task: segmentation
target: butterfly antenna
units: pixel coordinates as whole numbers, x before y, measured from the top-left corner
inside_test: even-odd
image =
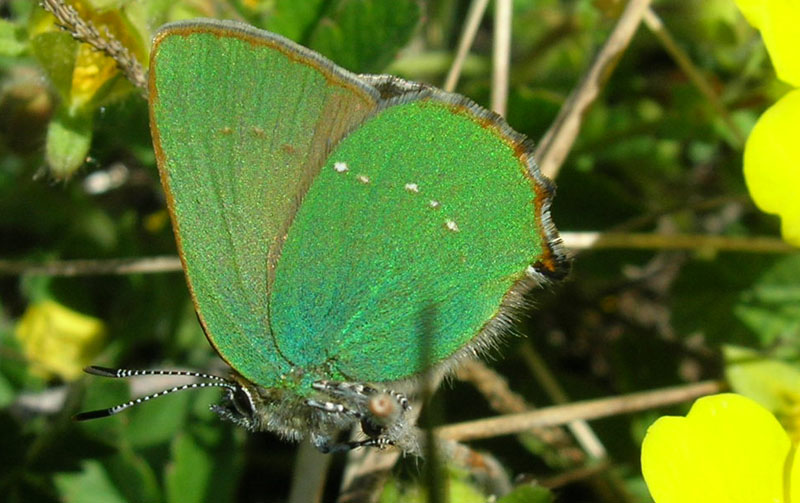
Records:
[[[185,376],[202,378],[232,384],[228,379],[219,376],[193,371],[163,370],[142,370],[120,369],[115,369],[98,366],[89,366],[84,369],[84,372],[102,377],[117,378],[124,378],[142,376]]]
[[[224,388],[232,393],[236,392],[238,385],[222,377],[191,371],[159,370],[144,370],[114,369],[96,366],[91,366],[84,369],[87,373],[103,377],[116,378],[121,378],[141,376],[184,376],[208,379],[212,382],[203,382],[193,383],[177,386],[154,393],[105,409],[83,412],[74,415],[72,420],[83,421],[112,416],[126,409],[152,399],[183,390],[213,387]]]

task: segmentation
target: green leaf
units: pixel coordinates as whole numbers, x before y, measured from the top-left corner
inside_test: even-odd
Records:
[[[543,487],[525,485],[517,487],[510,493],[498,500],[497,503],[552,503],[554,500],[551,492]]]
[[[35,56],[47,73],[52,83],[64,102],[68,103],[71,91],[73,72],[78,50],[78,44],[68,33],[61,31],[40,33],[33,37],[30,43]]]
[[[740,296],[740,301],[734,308],[735,315],[749,328],[760,337],[763,347],[774,343],[779,339],[783,339],[787,342],[796,343],[800,337],[800,255],[790,255],[781,259],[756,280],[752,287],[742,292]]]
[[[217,420],[204,424],[196,424],[187,431],[180,433],[172,442],[172,462],[167,471],[166,478],[167,501],[173,503],[192,503],[229,501],[233,499],[241,468],[242,460],[241,451],[233,436],[231,428],[221,426]]]
[[[128,425],[127,437],[134,448],[139,449],[169,442],[186,427],[186,420],[192,396],[190,392],[180,392],[154,400],[136,407],[129,411],[130,421]]]
[[[124,5],[129,2],[126,0],[88,0],[87,3],[95,10],[101,12],[112,9],[119,9],[126,6]]]
[[[115,486],[100,462],[96,460],[90,460],[82,462],[82,470],[77,473],[62,473],[55,476],[55,484],[61,494],[62,501],[66,503],[127,503],[126,499]]]
[[[774,257],[740,254],[728,254],[718,256],[713,260],[697,260],[685,265],[673,289],[671,301],[673,311],[672,320],[677,333],[687,337],[699,333],[712,345],[721,343],[751,345],[754,341],[754,334],[734,312],[735,307],[741,302],[742,296],[775,261]]]
[[[13,57],[22,55],[26,51],[28,46],[25,37],[25,31],[13,23],[5,19],[0,19],[0,56],[6,56]]]
[[[91,145],[93,120],[91,114],[82,114],[70,115],[65,107],[61,105],[49,126],[46,139],[46,159],[49,165],[51,173],[56,179],[68,179],[84,164]]]
[[[726,365],[726,376],[733,390],[741,394],[752,398],[771,411],[779,415],[792,413],[790,409],[800,401],[800,369],[779,360],[765,358],[757,352],[743,348],[731,346],[726,346],[724,350]]]
[[[172,465],[168,469],[166,480],[167,484],[167,498],[169,502],[177,502],[192,503],[205,501],[205,492],[211,481],[213,461],[208,451],[203,448],[191,434],[183,432],[177,436],[172,444]]]
[[[155,503],[163,500],[157,477],[150,466],[143,458],[128,448],[124,448],[106,462],[105,467],[109,476],[128,502],[146,502]]]
[[[13,402],[15,398],[16,394],[11,384],[7,378],[2,374],[0,374],[0,408],[4,408]]]
[[[452,475],[449,478],[447,490],[448,497],[448,501],[466,503],[482,503],[486,501],[486,496],[481,493],[476,487],[476,486],[463,477],[457,477]]]
[[[319,23],[309,39],[309,46],[330,58],[340,65],[352,71],[362,73],[377,73],[383,70],[409,41],[419,22],[421,15],[421,8],[417,0],[386,0],[378,1],[356,0],[341,0],[335,6]]]
[[[469,473],[462,469],[452,467],[441,472],[445,478],[446,492],[447,496],[445,501],[463,503],[483,503],[487,501],[487,496],[482,493]],[[384,487],[379,499],[379,503],[424,503],[435,500],[430,496],[430,488],[426,486],[419,480],[414,483],[402,484],[395,480],[389,480]]]
[[[287,37],[299,43],[304,43],[313,28],[319,20],[323,13],[327,3],[325,0],[306,0],[302,1],[292,0],[275,0],[268,19],[264,28]]]

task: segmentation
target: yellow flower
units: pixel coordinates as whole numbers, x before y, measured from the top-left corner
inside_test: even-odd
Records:
[[[783,97],[763,114],[756,124],[745,146],[744,163],[744,173],[748,188],[755,202],[763,211],[780,215],[782,222],[782,234],[787,242],[800,247],[800,201],[796,196],[796,188],[800,182],[800,143],[797,139],[800,134],[800,90],[793,90]],[[734,0],[748,21],[760,31],[766,47],[775,68],[778,78],[796,87],[800,87],[800,58],[797,53],[800,46],[800,31],[796,28],[800,22],[800,0]]]
[[[785,240],[800,247],[800,198],[797,191],[800,185],[800,89],[796,89],[784,96],[761,116],[752,131],[746,143],[744,157],[744,172],[748,189],[759,208],[763,211],[781,215],[782,232]]]
[[[71,97],[71,104],[74,109],[80,110],[96,96],[99,91],[118,75],[119,71],[117,65],[114,60],[85,43],[80,43],[78,47],[72,78]]]
[[[54,39],[53,33],[64,34],[54,16],[48,14],[34,17],[31,32],[35,48],[34,52],[47,70],[73,116],[82,111],[93,111],[97,107],[114,101],[128,94],[133,88],[122,78],[118,78],[120,73],[116,62],[108,55],[83,42],[64,41],[64,37]],[[95,27],[101,38],[114,40],[127,50],[130,56],[141,62],[147,62],[147,49],[143,41],[149,39],[149,34],[139,33],[126,8],[116,9],[95,7],[93,2],[86,0],[69,0],[65,3],[76,12],[79,18]]]
[[[778,78],[796,87],[800,87],[800,60],[797,56],[800,45],[800,32],[797,28],[797,24],[800,20],[800,0],[735,0],[736,4],[750,24],[760,31],[766,48],[775,67]]]
[[[649,428],[642,447],[642,473],[655,503],[781,503],[800,502],[800,462],[796,460],[789,436],[770,412],[754,401],[741,395],[729,393],[705,397],[697,400],[686,417],[661,417]]]
[[[90,364],[102,347],[106,332],[103,322],[95,318],[76,312],[50,300],[46,300],[35,304],[30,305],[16,325],[15,335],[22,344],[25,356],[32,365],[32,370],[45,378],[56,375],[65,380],[73,380],[79,377],[83,368]]]

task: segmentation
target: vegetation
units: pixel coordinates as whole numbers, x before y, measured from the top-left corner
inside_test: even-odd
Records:
[[[504,469],[517,487],[504,501],[651,502],[641,475],[639,455],[646,428],[661,414],[685,414],[694,397],[728,388],[756,399],[780,419],[795,439],[800,386],[795,363],[800,339],[800,254],[780,240],[780,220],[760,212],[750,200],[742,173],[744,141],[761,113],[791,88],[778,80],[760,37],[729,0],[693,2],[658,1],[631,17],[636,0],[513,0],[506,120],[538,143],[550,129],[559,139],[539,160],[559,186],[552,216],[576,256],[571,277],[541,297],[519,330],[528,336],[510,338],[488,363],[469,365],[440,387],[423,414],[423,424],[451,424],[566,402],[599,399],[593,421],[565,426],[515,429],[514,434],[466,442],[486,455],[482,470],[451,451],[448,468],[437,477],[452,501],[481,501],[512,486],[492,468]],[[226,372],[198,325],[179,266],[149,134],[145,99],[113,61],[59,29],[54,17],[29,0],[0,1],[0,430],[0,492],[6,502],[117,502],[288,501],[293,476],[308,486],[330,461],[323,501],[336,501],[342,476],[361,466],[356,456],[317,457],[266,433],[250,434],[218,419],[207,407],[220,399],[218,389],[175,394],[102,420],[77,424],[69,419],[75,412],[110,406],[175,383],[155,378],[125,382],[83,375],[79,369],[90,364],[136,368],[188,368]],[[150,36],[164,21],[201,16],[241,20],[283,34],[357,72],[387,73],[442,86],[470,11],[466,0],[139,0],[71,0],[75,13],[97,26],[100,39],[116,39],[129,59],[146,63]],[[486,106],[505,104],[492,75],[492,41],[504,33],[496,11],[489,9],[481,21],[455,90]],[[376,489],[357,485],[385,501],[423,501],[427,464],[405,458]],[[573,145],[564,131],[551,128],[561,109],[581,112],[574,98],[589,100]],[[647,391],[653,402],[628,414],[613,414],[612,404],[631,405],[628,394]],[[603,53],[605,41],[627,25],[633,35],[617,55]],[[600,61],[599,73],[587,80],[593,61]]]

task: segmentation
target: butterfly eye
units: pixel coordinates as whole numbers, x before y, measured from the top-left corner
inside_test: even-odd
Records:
[[[371,438],[377,438],[383,433],[385,429],[382,425],[378,425],[369,418],[366,417],[360,421],[362,430],[364,434]]]
[[[241,415],[247,418],[252,418],[255,416],[257,409],[251,393],[249,390],[242,386],[237,385],[235,390],[231,391],[230,398],[231,402],[236,411]]]

